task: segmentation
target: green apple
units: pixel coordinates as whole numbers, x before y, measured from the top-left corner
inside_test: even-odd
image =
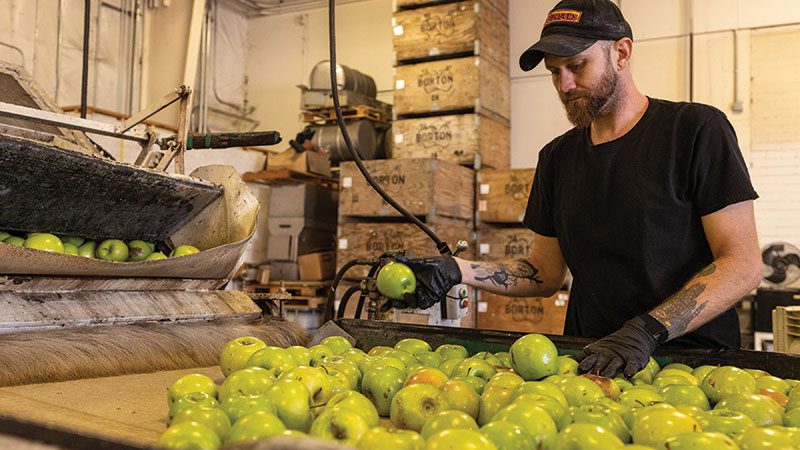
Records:
[[[742,369],[749,374],[755,379],[759,378],[763,376],[769,376],[771,375],[767,372],[759,369],[755,369],[745,368],[746,369]]]
[[[680,434],[701,431],[700,425],[691,417],[672,409],[664,409],[660,408],[640,413],[636,416],[633,428],[631,433],[634,444],[647,445],[657,448],[663,448],[664,443],[667,438]]]
[[[242,395],[234,395],[227,398],[220,406],[220,407],[228,416],[232,424],[243,417],[253,413],[262,411],[277,415],[277,409],[271,400],[265,395],[248,396]]]
[[[716,409],[702,413],[699,418],[698,421],[703,431],[722,433],[730,437],[734,438],[748,429],[756,426],[752,419],[740,412],[728,410]]]
[[[412,374],[404,383],[404,387],[415,384],[426,384],[434,386],[438,389],[442,388],[449,378],[444,373],[437,369],[433,368],[424,368]]]
[[[416,278],[412,270],[405,264],[393,261],[380,268],[376,280],[376,284],[378,291],[384,296],[396,300],[403,300],[405,294],[415,293],[416,287]]]
[[[642,386],[636,386],[622,393],[621,393],[619,402],[623,405],[632,409],[644,407],[664,401],[663,397],[652,389],[647,389]]]
[[[572,357],[568,355],[563,355],[558,357],[558,367],[557,374],[564,375],[578,375],[578,362]]]
[[[784,395],[788,395],[790,388],[789,384],[785,381],[777,377],[771,376],[763,376],[756,379],[756,390],[765,389],[769,389],[783,393]]]
[[[266,396],[275,406],[278,417],[287,428],[307,433],[310,428],[313,418],[310,407],[311,405],[311,397],[308,390],[304,384],[299,381],[281,378],[268,389]]]
[[[786,411],[784,417],[784,421],[783,425],[789,427],[795,427],[800,428],[800,408],[796,408]]]
[[[745,431],[735,439],[737,444],[741,450],[760,450],[764,449],[775,450],[796,450],[797,446],[789,434],[772,429],[755,427]]]
[[[77,248],[84,244],[86,241],[86,239],[82,237],[78,236],[61,236],[60,238],[62,242],[62,243],[66,244],[68,243],[73,245]]]
[[[674,369],[684,371],[688,373],[692,373],[694,369],[691,367],[685,364],[681,363],[670,363],[662,368],[662,370],[669,370]]]
[[[308,348],[311,356],[309,364],[310,366],[315,367],[319,365],[326,358],[334,355],[334,351],[329,347],[325,345],[318,344]]]
[[[15,236],[12,236],[8,237],[4,240],[2,242],[9,245],[20,246],[24,246],[25,240],[23,238]]]
[[[451,409],[465,412],[475,419],[478,418],[480,399],[479,395],[465,382],[461,380],[449,380],[442,386],[441,390],[450,403]]]
[[[173,249],[170,253],[169,257],[178,257],[190,255],[195,254],[200,252],[199,248],[189,245],[179,245]]]
[[[396,358],[392,357],[378,357],[370,361],[366,368],[368,370],[377,367],[381,367],[388,366],[396,368],[402,371],[405,376],[407,373],[407,366],[400,360]]]
[[[267,346],[256,351],[250,356],[245,364],[245,367],[259,367],[271,371],[277,379],[284,372],[297,366],[294,359],[286,349],[273,346]]]
[[[599,426],[612,433],[622,442],[630,442],[631,436],[626,424],[620,415],[603,407],[599,407],[594,404],[582,404],[582,405],[570,407],[557,423],[558,429],[563,430],[571,424],[578,423],[584,423]]]
[[[481,359],[471,358],[467,358],[459,363],[453,368],[452,375],[453,378],[458,377],[472,376],[481,378],[487,381],[498,372],[496,368],[487,362]]]
[[[356,447],[357,450],[381,450],[385,449],[400,450],[423,450],[425,446],[425,440],[417,433],[410,430],[388,430],[382,427],[373,427],[362,435]]]
[[[468,352],[466,348],[460,345],[450,344],[443,344],[436,348],[435,352],[441,355],[445,360],[452,359],[465,359],[469,356]]]
[[[12,236],[12,234],[5,231],[0,231],[0,242],[1,242],[8,238]]]
[[[56,235],[45,233],[31,233],[25,240],[23,246],[27,248],[57,253],[64,253],[64,249],[62,241]]]
[[[311,397],[312,406],[324,405],[333,395],[331,382],[325,370],[318,367],[313,367],[301,366],[290,369],[282,374],[281,379],[294,380],[301,382],[305,385]]]
[[[335,441],[342,445],[352,447],[356,445],[363,434],[369,430],[370,426],[365,418],[360,412],[345,408],[337,409],[325,410],[313,423],[309,434],[314,437]]]
[[[381,357],[394,358],[398,359],[403,362],[406,367],[420,363],[419,362],[415,355],[411,353],[404,350],[397,349],[393,349],[384,353]]]
[[[547,412],[543,409],[537,406],[518,402],[514,402],[498,411],[493,417],[492,421],[500,421],[513,423],[519,426],[533,438],[537,448],[549,448],[557,433],[557,429],[555,423]]]
[[[423,352],[415,355],[420,364],[426,367],[438,368],[444,361],[443,357],[439,354],[434,352],[429,351],[427,352]]]
[[[578,406],[583,409],[600,411],[606,413],[615,413],[620,416],[629,430],[632,428],[634,422],[632,409],[610,399],[605,398],[595,402],[582,404]]]
[[[499,372],[492,376],[487,382],[485,389],[490,389],[494,387],[501,387],[506,388],[513,389],[517,386],[525,382],[520,376],[513,372],[507,371],[502,371],[504,372]]]
[[[677,369],[672,369],[664,368],[654,377],[652,385],[655,385],[657,381],[661,378],[668,377],[677,377],[682,378],[686,381],[681,384],[686,384],[696,386],[700,386],[696,378],[692,373]],[[678,384],[677,382],[672,384]]]
[[[512,391],[512,403],[519,402],[528,403],[540,407],[546,411],[557,424],[567,411],[567,407],[564,406],[554,398],[543,394],[523,394],[514,396]]]
[[[487,381],[482,378],[479,378],[475,376],[469,376],[455,377],[455,376],[450,378],[454,380],[459,380],[464,382],[472,388],[478,395],[482,395]]]
[[[216,398],[204,392],[192,392],[177,398],[169,407],[168,419],[169,423],[181,410],[191,407],[220,407],[220,405]]]
[[[600,387],[606,397],[610,398],[615,401],[620,399],[621,390],[614,380],[610,378],[604,377],[597,375],[587,373],[580,376],[590,380],[596,384]]]
[[[137,262],[145,260],[153,253],[155,248],[154,244],[139,240],[133,240],[128,243],[129,253],[129,257],[130,261]]]
[[[325,411],[343,408],[350,409],[363,415],[369,427],[377,427],[380,423],[380,419],[377,410],[370,400],[362,394],[356,391],[350,390],[333,396],[328,402],[325,407]]]
[[[268,389],[275,381],[274,375],[269,371],[260,367],[249,367],[231,373],[223,382],[219,389],[219,393],[218,397],[221,403],[234,396],[253,396],[264,395]]]
[[[375,406],[380,416],[388,416],[390,412],[390,408],[393,398],[402,387],[405,380],[404,373],[400,370],[394,367],[388,366],[381,366],[372,368],[364,374],[362,381],[362,392]]]
[[[127,245],[124,241],[117,239],[108,239],[103,241],[97,246],[96,255],[98,259],[114,262],[123,262],[128,260],[129,254],[129,250]]]
[[[537,382],[525,382],[515,387],[512,394],[512,399],[524,394],[539,394],[548,396],[553,398],[561,404],[565,408],[569,406],[569,404],[566,398],[560,389],[555,385],[551,383],[541,382]]]
[[[493,354],[489,352],[484,351],[475,354],[471,357],[484,360],[490,364],[494,366],[502,366],[499,359]],[[510,360],[510,353],[509,358]]]
[[[716,405],[715,409],[729,410],[740,412],[751,418],[757,427],[763,427],[783,424],[783,408],[771,398],[762,395],[754,394],[732,394],[722,398]]]
[[[588,378],[577,376],[579,377],[568,377],[562,380],[558,386],[571,406],[577,405],[582,403],[593,402],[601,398],[605,398],[606,396],[602,389],[594,382]]]
[[[217,450],[221,445],[220,439],[215,432],[207,427],[196,422],[183,422],[171,426],[161,435],[156,444],[156,448],[181,450],[185,449],[202,450]]]
[[[496,413],[511,403],[513,390],[508,388],[498,388],[488,389],[484,390],[480,397],[479,404],[479,413],[477,421],[479,425],[483,426],[491,421]]]
[[[755,379],[748,373],[741,369],[730,366],[723,366],[711,371],[705,378],[701,386],[702,389],[708,398],[711,404],[715,404],[728,395],[741,393],[746,394],[750,394],[756,391]]]
[[[226,377],[235,371],[244,368],[251,355],[262,348],[266,347],[266,344],[258,338],[251,336],[237,338],[229,341],[222,347],[220,354],[220,367],[223,373]]]
[[[341,356],[345,359],[355,364],[360,371],[360,363],[367,358],[367,354],[363,350],[356,348],[350,348],[343,352]]]
[[[146,261],[153,261],[167,259],[167,256],[161,252],[153,252],[143,260]]]
[[[368,356],[380,356],[384,354],[385,352],[393,350],[393,347],[381,346],[376,346],[372,348],[367,352]]]
[[[601,427],[590,423],[574,423],[565,427],[555,440],[553,445],[549,448],[553,450],[605,450],[620,449],[624,447],[623,442],[616,436],[612,433]]]
[[[498,352],[493,355],[498,359],[498,360],[503,367],[511,368],[511,360],[510,353],[508,352]]]
[[[175,416],[170,425],[186,422],[196,422],[207,427],[216,433],[220,440],[224,440],[231,428],[231,423],[229,418],[225,412],[219,408],[209,407],[203,407],[193,406],[182,410]]]
[[[616,377],[613,379],[619,387],[621,391],[622,392],[623,392],[635,386],[630,382],[630,381],[622,377]]]
[[[70,243],[65,243],[63,244],[64,250],[63,254],[78,256],[78,248],[74,245]]]
[[[452,429],[439,432],[428,439],[425,449],[428,450],[498,450],[496,446],[486,437],[478,431],[458,429]]]
[[[678,405],[674,407],[678,411],[690,416],[696,420],[700,419],[702,413],[706,411],[696,406],[684,405]]]
[[[415,338],[404,338],[396,343],[394,347],[395,349],[405,351],[414,355],[432,351],[430,344],[423,340]]]
[[[225,443],[226,447],[239,444],[256,441],[262,439],[278,435],[285,431],[286,427],[277,416],[271,413],[263,411],[259,411],[246,415],[235,422],[231,428]]]
[[[453,376],[453,371],[456,365],[458,364],[465,359],[455,358],[451,358],[443,361],[437,368],[447,375],[451,377]]]
[[[439,412],[450,409],[450,404],[445,395],[436,387],[426,384],[414,384],[402,388],[393,398],[390,407],[390,418],[395,427],[405,429],[410,429],[419,432],[426,421]]]
[[[703,365],[694,369],[692,372],[693,375],[698,382],[698,386],[702,385],[705,378],[710,372],[719,367],[719,366]]]
[[[659,377],[653,381],[652,385],[657,391],[661,391],[665,387],[673,385],[681,385],[692,386],[688,380],[682,377],[678,376],[669,376],[665,376]]]
[[[334,355],[341,355],[347,350],[353,347],[349,340],[342,336],[328,336],[320,341],[320,344],[328,347],[332,350]]]
[[[738,446],[731,438],[722,433],[710,432],[695,432],[680,434],[666,439],[665,444],[666,448],[670,450],[693,450],[720,449],[737,450]]]
[[[327,378],[329,379],[331,388],[330,393],[331,397],[335,396],[335,395],[349,391],[350,387],[349,388],[350,381],[344,373],[338,372],[333,373],[328,373]],[[320,407],[325,405],[315,405],[315,408],[313,410],[315,416],[322,412]]]
[[[327,372],[331,376],[337,377],[341,376],[346,381],[345,385],[348,390],[358,390],[360,387],[362,379],[362,374],[355,363],[349,361],[340,356],[328,357],[318,366]]]
[[[475,419],[465,412],[456,410],[446,410],[438,413],[428,419],[424,424],[420,432],[423,438],[428,439],[435,434],[448,429],[464,429],[478,431],[479,429]]]
[[[97,242],[89,240],[85,242],[80,246],[78,248],[78,255],[82,257],[91,258],[96,258],[96,254]]]
[[[765,388],[757,389],[757,394],[770,398],[783,408],[788,404],[788,397],[781,392],[771,389]]]
[[[539,380],[546,377],[557,373],[559,364],[557,350],[554,344],[545,336],[538,334],[529,334],[520,338],[512,344],[510,349],[511,361],[513,369],[527,381]]]
[[[168,404],[171,405],[179,398],[191,393],[200,392],[204,393],[211,397],[217,397],[217,386],[213,380],[207,376],[202,374],[194,373],[182,376],[167,388],[168,400]]]
[[[527,450],[536,448],[533,438],[518,425],[510,422],[491,422],[481,427],[480,432],[490,440],[498,449],[507,450]]]
[[[708,410],[710,407],[708,400],[702,390],[698,386],[678,385],[671,385],[661,389],[660,394],[664,401],[675,406],[683,405],[696,407],[702,410]]]
[[[310,351],[306,347],[298,346],[289,346],[286,350],[291,354],[294,359],[297,366],[310,366],[311,355]]]

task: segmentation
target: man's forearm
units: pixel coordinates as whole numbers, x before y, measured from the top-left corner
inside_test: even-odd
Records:
[[[462,275],[462,282],[476,288],[504,295],[520,297],[528,297],[550,295],[551,288],[547,286],[540,269],[526,259],[521,259],[497,263],[489,262],[466,261],[457,259]]]
[[[671,296],[657,307],[650,311],[650,315],[662,323],[668,329],[668,340],[673,339],[693,331],[716,317],[731,307],[743,296],[749,293],[753,288],[753,281],[752,272],[744,269],[741,261],[731,258],[721,258],[716,260],[702,270],[689,281],[682,289]]]

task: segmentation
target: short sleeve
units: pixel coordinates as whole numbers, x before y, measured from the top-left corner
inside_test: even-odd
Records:
[[[545,236],[552,237],[556,237],[557,235],[554,223],[553,208],[554,201],[553,170],[552,146],[550,144],[544,147],[540,153],[535,175],[525,214],[523,220],[524,225],[536,233]]]
[[[758,196],[752,185],[746,165],[740,150],[734,129],[722,112],[714,110],[712,116],[700,127],[696,136],[690,170],[691,192],[696,211],[701,217],[710,214],[732,204],[748,200],[755,200]]]

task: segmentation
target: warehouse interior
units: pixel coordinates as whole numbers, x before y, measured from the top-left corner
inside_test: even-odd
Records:
[[[793,220],[800,217],[800,3],[788,0],[0,0],[0,305],[0,448],[356,449],[799,449],[800,443],[800,229]],[[588,126],[576,126],[563,86],[602,90],[578,64],[603,43],[612,42],[607,64],[634,80],[596,109]],[[578,52],[559,54],[537,48],[543,62],[525,71],[522,57],[547,37],[587,40]],[[608,179],[591,176],[591,152],[617,142],[620,154]],[[612,139],[597,140],[611,107],[634,109],[637,98],[645,103],[624,129],[616,122]],[[652,140],[636,137],[654,118],[654,106],[679,112],[649,129]],[[633,36],[615,35],[619,22],[629,24]],[[669,196],[658,195],[667,173]],[[661,141],[674,155],[658,157]],[[727,188],[725,201],[708,191]],[[587,146],[586,160],[571,141]]]

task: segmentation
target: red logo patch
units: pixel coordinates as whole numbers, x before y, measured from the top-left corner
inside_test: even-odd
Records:
[[[545,21],[544,25],[545,27],[553,23],[563,22],[572,23],[579,23],[582,15],[582,12],[574,10],[556,10],[549,13]]]

